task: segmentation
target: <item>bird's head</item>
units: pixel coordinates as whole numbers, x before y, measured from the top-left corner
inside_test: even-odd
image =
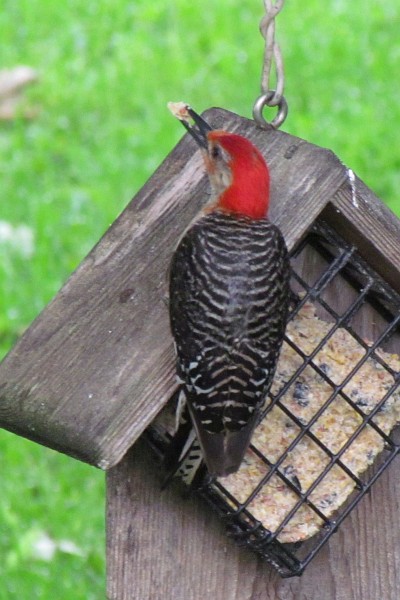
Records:
[[[269,205],[270,177],[267,165],[259,150],[245,137],[222,130],[213,130],[205,120],[188,106],[184,104],[185,110],[184,114],[176,115],[201,148],[203,152],[206,167],[215,197],[214,208],[234,214],[244,215],[254,219],[259,219],[267,216]],[[190,123],[189,117],[195,124]]]

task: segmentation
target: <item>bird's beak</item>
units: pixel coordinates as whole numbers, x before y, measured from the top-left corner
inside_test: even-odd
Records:
[[[207,135],[212,129],[212,127],[186,103],[182,102],[169,102],[168,107],[172,114],[181,121],[183,125],[203,151],[208,149],[208,143]]]
[[[187,130],[201,148],[207,150],[208,146],[208,142],[207,135],[213,128],[198,114],[190,107],[188,105],[187,110],[188,115],[190,116],[194,123],[195,124],[190,124],[190,122],[186,120],[182,120],[182,123]]]

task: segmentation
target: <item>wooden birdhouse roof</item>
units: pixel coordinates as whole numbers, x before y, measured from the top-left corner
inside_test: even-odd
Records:
[[[104,469],[111,467],[119,461],[170,398],[175,388],[173,345],[168,323],[167,272],[171,254],[181,234],[208,198],[209,187],[201,156],[190,136],[185,136],[96,245],[53,300],[43,311],[0,365],[0,425],[9,430]],[[271,219],[281,228],[290,250],[298,242],[322,212],[343,236],[354,241],[371,266],[396,290],[400,292],[400,223],[365,185],[346,168],[333,153],[274,129],[260,130],[253,122],[220,109],[211,109],[204,114],[211,126],[238,132],[247,136],[260,148],[269,163],[272,181],[271,200]]]

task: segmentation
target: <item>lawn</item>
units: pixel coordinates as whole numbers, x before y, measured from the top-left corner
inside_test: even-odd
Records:
[[[30,122],[22,118],[0,124],[0,177],[2,194],[0,208],[0,356],[4,354],[50,299],[181,136],[183,132],[165,108],[168,100],[187,100],[199,111],[211,106],[221,106],[250,117],[253,103],[258,94],[263,42],[257,27],[262,14],[262,1],[225,0],[194,3],[182,0],[154,3],[143,0],[96,0],[56,2],[45,0],[4,0],[0,18],[2,44],[0,68],[26,63],[39,71],[41,80],[27,91],[27,104],[38,112]],[[278,30],[284,56],[287,82],[286,91],[290,114],[282,129],[334,151],[400,216],[400,182],[399,121],[400,9],[397,0],[378,1],[346,0],[310,0],[306,3],[289,2],[279,17]],[[0,599],[92,599],[104,597],[104,477],[99,471],[1,431],[2,491],[0,499]]]

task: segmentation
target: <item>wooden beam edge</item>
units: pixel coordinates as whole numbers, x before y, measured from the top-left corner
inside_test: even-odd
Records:
[[[360,179],[356,177],[356,197],[348,183],[342,186],[327,205],[324,211],[323,215],[344,238],[356,245],[360,254],[372,267],[382,277],[400,294],[400,220],[383,203]]]

